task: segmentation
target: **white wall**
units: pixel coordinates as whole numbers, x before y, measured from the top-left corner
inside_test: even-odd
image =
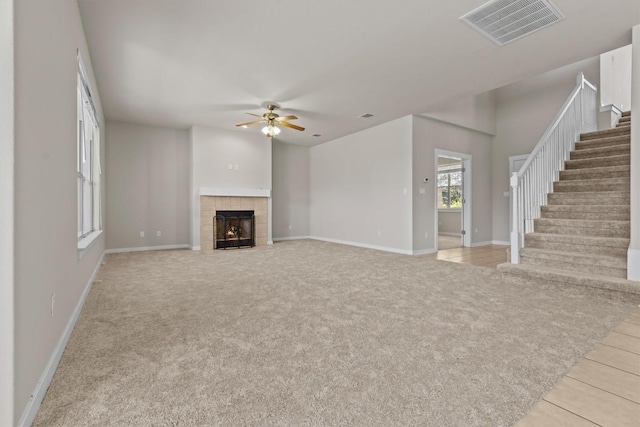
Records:
[[[419,115],[452,124],[493,135],[496,133],[496,100],[495,91],[490,91],[459,99],[430,110],[427,113]]]
[[[41,398],[48,384],[37,385],[59,346],[76,308],[104,252],[104,233],[80,258],[77,248],[76,172],[77,116],[76,98],[77,68],[76,50],[80,49],[92,87],[100,122],[104,126],[104,120],[76,0],[45,2],[37,0],[15,1],[15,301],[15,421],[20,417],[37,390],[36,399]],[[51,314],[51,294],[56,294],[55,312]]]
[[[435,250],[435,236],[437,229],[435,225],[436,205],[435,193],[436,187],[435,150],[439,149],[472,155],[472,213],[471,222],[472,230],[467,230],[471,235],[471,244],[490,242],[492,234],[491,205],[491,136],[485,133],[471,130],[416,115],[413,119],[413,180],[414,184],[413,195],[413,249],[417,252]],[[423,182],[425,177],[430,179],[428,183]],[[425,190],[425,194],[420,194],[421,187]]]
[[[317,238],[407,253],[412,252],[411,209],[412,204],[411,145],[411,117],[405,117],[313,147],[310,152],[310,186],[311,190],[310,211],[310,234]]]
[[[628,45],[600,55],[600,99],[601,105],[608,105],[613,104],[625,111],[630,110],[631,106],[631,81],[632,75],[631,71],[632,65],[632,46]]]
[[[199,192],[200,187],[234,189],[257,189],[272,190],[272,142],[262,134],[245,130],[237,131],[231,131],[200,126],[193,126],[189,132],[191,156],[191,244],[196,248],[200,243],[200,229],[199,225],[200,217]]]
[[[13,215],[14,203],[14,100],[14,53],[13,0],[0,0],[0,201],[0,233],[1,237],[0,242],[0,425],[7,426],[14,425],[14,266],[14,219]]]
[[[309,204],[310,190],[309,177],[310,151],[308,147],[300,146],[273,141],[273,185],[272,196],[273,218],[273,240],[309,236]]]
[[[189,159],[189,144],[188,131],[127,123],[108,121],[106,132],[106,194],[109,201],[106,211],[106,245],[108,249],[185,245],[189,244],[189,208],[188,183],[190,178]],[[144,239],[138,236],[142,230],[145,234]],[[157,231],[161,231],[161,236],[157,238]]]
[[[582,71],[590,82],[596,84],[599,80],[599,56],[560,68],[556,70],[500,88],[496,90],[497,110],[496,134],[493,140],[493,155],[492,162],[493,176],[492,180],[493,194],[493,241],[509,241],[509,198],[502,194],[509,191],[509,156],[529,154],[543,135],[576,85],[576,77]]]
[[[461,217],[462,219],[461,212],[456,212],[438,211],[438,233],[450,234],[454,234],[459,235],[462,228]]]

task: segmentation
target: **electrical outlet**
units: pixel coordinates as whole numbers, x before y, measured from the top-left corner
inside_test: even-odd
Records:
[[[478,228],[475,228],[475,233],[478,233]]]
[[[139,236],[141,238],[143,238],[145,235],[144,231],[140,231]]]
[[[51,302],[51,315],[53,318],[54,312],[56,299],[56,295],[55,293],[51,295],[50,304]]]
[[[233,164],[228,164],[228,169],[231,170],[233,169]]]
[[[157,231],[156,233],[156,237],[161,237],[161,231]]]
[[[292,225],[289,225],[288,228],[290,230],[292,230]]]
[[[237,163],[235,166],[235,170],[239,170],[239,166]]]
[[[425,239],[428,239],[428,232],[425,232],[424,235]]]

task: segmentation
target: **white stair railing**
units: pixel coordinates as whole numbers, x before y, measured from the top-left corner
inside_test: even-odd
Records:
[[[511,249],[511,264],[519,264],[519,251],[524,245],[524,234],[533,231],[534,220],[540,217],[540,206],[547,204],[547,194],[553,191],[553,183],[559,179],[559,173],[563,168],[581,133],[597,130],[597,88],[586,80],[582,72],[577,76],[577,85],[554,120],[519,171],[512,174],[510,182],[512,190],[512,227],[510,239]]]

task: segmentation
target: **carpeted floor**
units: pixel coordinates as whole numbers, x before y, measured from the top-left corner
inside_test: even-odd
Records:
[[[315,426],[319,425],[404,426],[510,426],[522,417],[570,368],[634,308],[629,304],[583,295],[578,289],[556,290],[506,284],[494,270],[314,241],[279,242],[271,248],[203,252],[171,251],[108,255],[92,290],[34,424],[38,426],[227,426],[248,425]]]

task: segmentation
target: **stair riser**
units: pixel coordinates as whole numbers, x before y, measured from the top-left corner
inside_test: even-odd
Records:
[[[625,279],[627,275],[627,269],[609,267],[592,265],[578,264],[575,263],[536,258],[522,255],[521,258],[521,263],[529,265],[539,265],[562,270],[574,271],[583,273],[596,274],[611,277],[615,277]]]
[[[630,166],[620,166],[613,170],[601,170],[601,171],[585,169],[578,169],[563,171],[561,171],[559,175],[560,181],[567,181],[591,179],[601,179],[624,178],[630,177]]]
[[[584,141],[601,138],[605,138],[610,137],[623,135],[629,133],[630,130],[627,128],[615,128],[611,129],[583,134],[580,137],[580,141]]]
[[[625,136],[613,138],[609,138],[600,140],[593,140],[581,142],[577,142],[574,149],[578,151],[587,149],[600,148],[613,147],[629,145],[630,143],[630,134],[629,136]]]
[[[619,229],[612,229],[588,227],[572,227],[562,226],[542,225],[536,224],[534,227],[534,231],[538,233],[543,233],[565,235],[575,235],[606,237],[629,238],[630,234],[629,230]]]
[[[572,160],[565,161],[565,169],[569,170],[582,169],[613,166],[630,166],[630,155],[622,155],[620,156],[610,157],[606,157],[594,159],[590,159]]]
[[[527,241],[525,237],[525,247],[570,252],[588,255],[601,255],[608,256],[627,257],[627,248],[622,248],[607,247],[588,245],[577,245],[565,243],[560,243],[545,241]]]
[[[552,193],[547,196],[549,205],[608,205],[606,204],[615,205],[630,205],[630,195],[614,195],[586,193]]]
[[[570,155],[570,160],[591,159],[600,158],[604,158],[612,156],[621,155],[626,155],[630,154],[630,145],[622,145],[618,146],[599,148],[595,148],[573,151]]]
[[[554,193],[573,192],[600,192],[623,191],[630,191],[630,184],[628,179],[625,183],[599,183],[587,184],[580,182],[573,183],[570,181],[554,183]]]
[[[557,219],[566,219],[589,220],[602,220],[630,221],[630,213],[614,213],[582,212],[578,211],[574,212],[544,212],[540,213],[542,218]]]

